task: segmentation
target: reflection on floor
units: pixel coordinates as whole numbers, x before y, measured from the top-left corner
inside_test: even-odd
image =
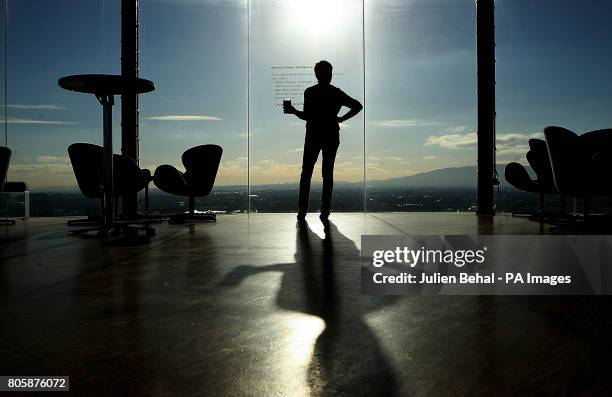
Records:
[[[217,224],[200,224],[196,226],[156,225],[158,234],[145,244],[126,246],[105,246],[94,238],[68,237],[64,219],[34,219],[11,230],[12,235],[25,233],[25,238],[6,240],[0,246],[0,350],[0,375],[70,375],[71,390],[87,395],[250,395],[254,396],[347,395],[545,395],[604,394],[612,388],[608,362],[611,351],[609,301],[604,297],[369,297],[360,295],[359,251],[361,234],[539,234],[542,230],[535,222],[503,216],[487,220],[468,214],[335,214],[327,231],[313,214],[306,226],[297,227],[292,214],[221,215]]]

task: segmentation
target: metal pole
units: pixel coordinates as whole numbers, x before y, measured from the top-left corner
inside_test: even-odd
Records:
[[[3,18],[4,32],[4,96],[4,122],[5,140],[4,144],[8,149],[8,44],[9,46],[8,37],[9,32],[8,27],[8,14],[9,10],[8,5],[8,0],[4,0],[4,14]],[[5,205],[4,217],[8,217],[8,193],[4,193]],[[0,182],[6,182],[7,178],[5,175],[5,180]],[[8,228],[7,231],[8,234]]]
[[[363,115],[363,213],[367,212],[367,182],[366,139],[366,115],[367,111],[366,102],[366,43],[365,20],[365,0],[363,0],[362,3],[362,66],[363,88],[363,108],[364,106]]]
[[[137,79],[139,72],[138,57],[139,53],[138,46],[138,31],[139,23],[138,16],[139,4],[138,0],[121,0],[121,73],[124,78],[131,79]],[[128,92],[121,96],[121,121],[122,139],[121,152],[139,162],[139,116],[138,95],[134,92]],[[137,195],[133,194],[122,198],[122,202],[124,215],[131,217],[136,215],[137,209]]]
[[[247,76],[247,101],[246,105],[247,111],[246,119],[247,127],[247,213],[250,217],[251,209],[251,190],[250,167],[251,162],[250,141],[250,70],[251,66],[250,59],[250,23],[251,7],[250,0],[247,0],[247,16],[246,14],[247,22],[247,51],[246,55],[247,61],[247,68],[246,72]]]
[[[247,0],[247,51],[246,55],[247,59],[247,71],[246,69],[247,77],[247,131],[247,214],[251,215],[251,1]]]
[[[105,209],[103,234],[109,231],[113,224],[114,220],[114,195],[113,160],[112,113],[112,107],[114,103],[114,99],[112,95],[104,96],[98,98],[103,107],[103,158],[104,166],[104,193]]]
[[[494,215],[495,157],[495,49],[494,0],[477,0],[477,49],[478,85],[478,183],[477,191],[478,197],[478,207],[477,214],[482,215]]]

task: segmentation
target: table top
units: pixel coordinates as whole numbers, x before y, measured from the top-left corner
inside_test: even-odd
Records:
[[[120,75],[92,74],[82,74],[80,75],[73,75],[60,78],[58,81],[59,86],[64,89],[77,92],[99,95],[119,95],[129,93],[134,93],[138,94],[150,92],[154,90],[155,86],[152,81],[140,78],[132,79],[124,77]]]

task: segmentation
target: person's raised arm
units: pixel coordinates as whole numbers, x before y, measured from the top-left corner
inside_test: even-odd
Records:
[[[289,114],[293,114],[297,116],[299,118],[305,121],[308,121],[307,112],[308,102],[309,102],[307,98],[306,91],[304,94],[304,103],[303,110],[301,111],[297,109],[292,105],[288,107],[285,111],[285,113]]]
[[[357,115],[363,108],[361,103],[355,99],[343,93],[342,93],[344,97],[342,105],[349,108],[348,112],[342,116],[337,118],[338,123],[341,123]]]
[[[305,121],[308,121],[307,115],[305,110],[301,111],[296,109],[293,106],[293,112],[291,112],[299,118]]]

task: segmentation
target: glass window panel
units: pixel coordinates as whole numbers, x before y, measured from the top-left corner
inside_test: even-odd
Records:
[[[74,142],[102,143],[102,108],[93,96],[66,91],[59,88],[57,81],[62,76],[84,73],[120,73],[120,17],[119,2],[61,0],[50,2],[42,2],[35,0],[9,1],[9,27],[8,144],[13,153],[8,179],[28,182],[34,193],[31,198],[32,215],[63,215],[70,214],[97,205],[76,193],[76,184],[67,154],[67,147]],[[115,131],[119,131],[119,106],[115,106]],[[52,195],[48,192],[62,193]]]
[[[283,97],[289,97],[298,109],[302,109],[303,89],[316,83],[313,68],[315,63],[324,59],[332,63],[334,70],[332,84],[363,103],[362,3],[357,1],[271,1],[255,0],[250,2],[250,157],[251,209],[255,211],[293,211],[297,208],[298,183],[300,175],[305,131],[305,123],[294,116],[283,114],[281,105]],[[336,161],[334,198],[331,205],[338,211],[359,211],[363,209],[363,118],[361,114],[341,126],[340,145]],[[313,177],[310,205],[311,211],[319,207],[321,191],[321,161],[320,156]],[[345,107],[339,114],[345,114]]]
[[[247,81],[246,1],[187,1],[171,0],[163,1],[141,0],[141,34],[140,73],[142,77],[152,79],[156,85],[156,92],[140,97],[140,120],[141,164],[153,170],[160,164],[170,164],[184,171],[181,159],[183,152],[192,147],[205,144],[215,144],[223,147],[223,154],[214,189],[208,197],[198,200],[196,210],[243,211],[247,209],[247,142],[246,133]],[[152,206],[167,211],[178,210],[186,205],[185,198],[163,194],[155,190],[152,194]]]
[[[608,44],[612,33],[609,0],[596,0],[587,2],[544,0],[535,2],[526,0],[497,0],[496,5],[497,111],[497,163],[502,167],[513,160],[527,165],[526,154],[530,137],[543,139],[543,128],[550,125],[564,126],[580,134],[592,130],[610,127],[610,119],[612,80],[609,65],[612,58],[612,47]],[[501,195],[497,197],[497,205],[509,211],[518,210],[539,210],[539,199],[537,195],[521,192],[504,183]],[[548,196],[544,208],[555,212],[559,208],[559,197]]]
[[[475,5],[473,0],[419,0],[407,1],[382,0],[366,2],[366,60],[367,126],[366,131],[367,211],[425,211],[466,210],[474,204],[476,181],[476,60]]]

